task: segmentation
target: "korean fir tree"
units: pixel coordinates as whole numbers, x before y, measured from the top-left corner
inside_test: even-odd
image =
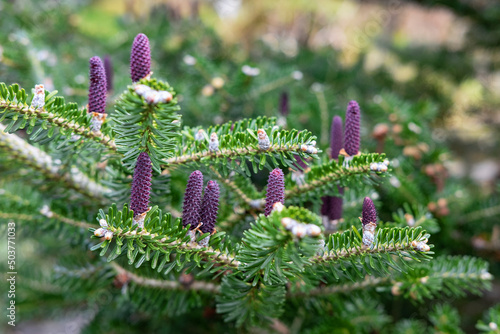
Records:
[[[401,159],[397,145],[384,153],[361,143],[362,109],[355,100],[347,104],[344,122],[340,114],[333,117],[330,145],[318,145],[316,136],[308,130],[287,127],[288,97],[281,95],[282,116],[235,119],[213,125],[184,125],[184,115],[178,104],[180,97],[169,82],[153,76],[149,37],[140,33],[133,42],[130,58],[130,83],[110,108],[106,108],[108,83],[105,67],[99,56],[90,58],[88,106],[82,107],[36,85],[32,95],[16,84],[0,83],[0,141],[3,179],[0,207],[1,222],[17,221],[20,228],[40,233],[46,245],[38,251],[58,254],[56,270],[33,267],[30,272],[44,284],[33,284],[28,288],[62,305],[75,304],[89,311],[84,330],[89,333],[142,330],[148,332],[170,331],[187,332],[273,331],[287,333],[402,331],[419,333],[429,325],[416,320],[404,320],[393,324],[384,306],[384,298],[394,297],[412,305],[439,300],[443,295],[455,298],[470,293],[481,294],[492,278],[485,261],[467,256],[446,256],[432,244],[431,232],[438,232],[433,216],[422,206],[409,207],[405,202],[403,171],[392,168],[395,157]],[[443,316],[453,316],[455,309],[437,304],[428,318],[435,328],[458,328],[458,322],[442,323]],[[258,69],[249,66],[233,77],[235,87],[254,77]],[[209,85],[225,96],[226,81],[216,76]],[[392,219],[378,214],[378,208],[395,206]],[[203,70],[200,58],[186,60]],[[303,74],[295,73],[280,85],[284,85]],[[255,89],[244,98],[259,98]],[[27,294],[23,301],[27,306],[32,294]]]

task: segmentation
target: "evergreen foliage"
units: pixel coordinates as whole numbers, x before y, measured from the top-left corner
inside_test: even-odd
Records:
[[[20,232],[40,234],[39,253],[57,259],[56,270],[29,265],[25,276],[39,277],[38,282],[30,282],[19,302],[20,317],[41,316],[45,310],[29,308],[37,296],[62,308],[78,305],[91,311],[81,333],[142,331],[235,332],[374,333],[423,333],[427,332],[462,333],[458,310],[440,301],[481,294],[491,288],[492,275],[486,260],[460,253],[461,244],[449,238],[453,225],[482,221],[491,229],[500,204],[496,199],[466,202],[452,195],[461,190],[445,183],[446,175],[438,165],[447,151],[432,143],[430,130],[425,125],[437,110],[424,102],[409,104],[393,94],[381,93],[379,103],[349,101],[343,129],[341,116],[321,120],[333,125],[331,142],[322,139],[322,124],[312,124],[313,129],[305,130],[292,116],[297,113],[292,93],[275,94],[276,113],[257,114],[254,101],[297,80],[285,68],[264,78],[254,76],[255,69],[233,71],[236,63],[220,64],[205,57],[193,57],[184,68],[193,85],[186,88],[179,72],[167,74],[171,83],[160,79],[164,75],[150,55],[161,42],[140,33],[132,44],[130,59],[131,82],[113,87],[124,92],[112,98],[109,58],[105,58],[106,72],[99,57],[91,58],[89,108],[68,102],[55,91],[44,91],[43,106],[33,102],[38,94],[16,84],[0,83],[0,223],[4,226],[14,220]],[[413,311],[435,300],[430,312],[419,317],[397,318],[388,311],[391,300]],[[476,326],[481,332],[497,333],[500,314],[498,306],[490,309]],[[200,77],[210,82],[211,92],[185,103],[191,89],[199,90]],[[367,141],[363,128],[383,123],[389,130],[372,135],[376,140]],[[103,113],[106,98],[108,115],[96,129],[93,112]],[[449,207],[465,207],[465,216],[453,211]],[[465,228],[482,232],[481,225]],[[214,123],[212,118],[220,112],[223,116]],[[224,72],[224,78],[212,76]]]

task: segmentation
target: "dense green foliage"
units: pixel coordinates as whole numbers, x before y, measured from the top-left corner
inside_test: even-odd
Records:
[[[455,154],[447,136],[439,136],[439,127],[446,123],[450,101],[419,76],[403,86],[384,72],[362,73],[363,57],[351,67],[340,66],[341,54],[328,48],[314,50],[303,44],[292,58],[261,43],[246,55],[236,46],[228,46],[197,16],[178,19],[174,7],[162,6],[153,9],[147,20],[109,13],[94,7],[69,2],[55,9],[48,5],[33,13],[14,2],[0,5],[12,15],[1,20],[0,51],[0,224],[3,232],[9,222],[16,222],[19,283],[16,300],[18,325],[47,318],[71,318],[71,311],[85,313],[82,333],[187,332],[374,333],[422,333],[431,332],[460,333],[473,327],[484,332],[498,333],[499,306],[484,311],[484,315],[463,313],[466,298],[480,298],[498,272],[495,226],[500,214],[499,186],[494,184],[486,191],[469,179],[449,175],[446,164]],[[198,234],[193,242],[181,218],[183,194],[189,174],[197,169],[221,186],[221,202],[216,228],[206,247],[199,244],[208,234]],[[88,57],[109,54],[113,61],[115,89],[108,96],[107,118],[99,132],[89,129],[93,118],[86,111]],[[329,158],[328,131],[333,114],[344,116],[345,104],[355,98],[362,108],[361,154],[349,160],[342,156],[337,161]],[[152,44],[153,76],[139,83],[172,93],[172,102],[151,104],[138,94],[130,82],[128,66],[130,46],[136,32],[147,33]],[[145,150],[150,155],[154,169],[150,206],[141,229],[135,224],[128,203],[136,157]],[[274,167],[285,170],[285,207],[264,217],[263,206],[267,176]],[[365,196],[373,198],[380,220],[372,246],[363,246],[359,218]],[[323,195],[339,195],[338,185],[343,187],[344,214],[331,231],[325,231],[320,209]],[[443,72],[440,52],[414,55],[390,45],[400,57]],[[461,15],[470,15],[474,20],[471,39],[494,22],[477,9],[466,9],[442,2]],[[320,227],[321,234],[300,236],[286,228],[284,218]],[[30,89],[41,82],[46,85],[45,106],[38,109],[30,106],[35,94]],[[289,96],[290,115],[279,114],[279,96],[285,91]],[[270,148],[262,149],[258,143],[258,131],[262,129],[270,138]],[[93,235],[104,219],[109,239]],[[96,30],[98,13],[108,20],[107,29]],[[218,135],[218,151],[209,150],[210,134]],[[248,63],[261,71],[256,77],[241,69]],[[470,43],[454,55],[465,63]],[[371,167],[389,160],[387,172]],[[297,165],[297,158],[309,164],[302,172]],[[479,45],[490,45],[489,38],[480,38]],[[489,95],[485,105],[494,106],[495,100]],[[416,245],[428,243],[429,250]]]

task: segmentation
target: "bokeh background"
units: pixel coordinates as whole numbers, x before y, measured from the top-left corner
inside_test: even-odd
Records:
[[[408,131],[417,136],[424,134],[428,137],[403,146],[403,155],[420,163],[428,151],[433,152],[432,165],[436,170],[428,170],[430,163],[418,165],[430,178],[448,180],[447,191],[436,181],[436,192],[418,201],[436,213],[441,225],[442,252],[480,256],[490,260],[492,273],[497,277],[500,273],[497,262],[500,257],[500,203],[498,199],[500,172],[500,4],[493,0],[466,1],[394,0],[387,1],[365,0],[283,0],[143,1],[121,0],[82,1],[72,0],[2,0],[0,4],[0,81],[19,84],[26,89],[42,82],[48,91],[57,90],[69,100],[86,105],[88,84],[88,61],[91,56],[110,57],[113,69],[113,89],[110,102],[129,84],[129,56],[131,42],[137,33],[146,33],[151,43],[154,76],[170,81],[179,95],[185,125],[216,123],[261,115],[280,116],[280,98],[286,93],[291,111],[286,120],[289,127],[306,128],[317,134],[319,145],[327,148],[330,122],[333,115],[342,115],[349,100],[356,99],[364,110],[363,145],[372,152],[381,149],[377,130],[387,128],[396,143],[398,133]],[[483,311],[500,300],[499,284],[495,280],[492,290],[480,299],[475,297],[458,305],[465,328],[473,332],[474,324]],[[67,322],[53,323],[37,319],[24,323],[28,331],[32,327],[67,326]],[[405,130],[395,126],[398,117],[406,119]],[[79,315],[71,315],[75,329],[79,326]],[[408,198],[420,199],[419,194],[408,192]],[[389,213],[392,203],[385,203]]]

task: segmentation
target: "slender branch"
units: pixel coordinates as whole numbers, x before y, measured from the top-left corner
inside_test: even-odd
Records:
[[[183,250],[197,252],[203,255],[207,259],[220,263],[228,267],[236,269],[241,263],[232,255],[216,250],[211,247],[203,247],[194,242],[189,243],[185,243],[179,240],[177,240],[167,244],[171,248],[178,248]],[[165,240],[169,237],[165,235],[159,235],[163,237],[160,239],[158,234],[148,232],[145,228],[139,232],[135,230],[126,232],[122,232],[121,229],[118,229],[111,227],[106,228],[111,231],[116,235],[128,238],[132,237],[137,238],[144,238],[145,241],[152,242],[153,237],[158,240],[153,240],[159,243],[158,247],[165,247],[160,240],[165,239]]]
[[[318,287],[307,292],[298,292],[288,293],[287,297],[300,297],[323,296],[338,293],[348,293],[352,291],[382,285],[391,282],[391,280],[389,277],[379,278],[375,278],[368,275],[363,281],[357,282],[352,282],[338,285],[330,286]]]
[[[64,223],[72,226],[84,228],[86,229],[91,228],[96,226],[85,222],[83,222],[77,221],[60,215],[52,211],[46,206],[40,210],[40,212],[45,217],[58,220]]]
[[[391,253],[396,252],[409,251],[413,251],[415,250],[411,244],[401,245],[399,244],[394,246],[386,246],[381,248],[381,249],[377,247],[372,249],[365,246],[352,247],[338,252],[331,251],[327,252],[323,255],[319,255],[312,258],[312,263],[322,263],[331,261],[346,260],[350,258],[366,254]]]
[[[215,167],[211,166],[210,165],[210,170],[214,173],[217,178],[234,192],[238,195],[237,197],[250,206],[253,207],[255,200],[253,200],[246,195],[244,191],[239,188],[235,183],[228,178],[224,177],[219,173]]]
[[[472,212],[464,215],[460,220],[463,224],[472,221],[478,220],[484,218],[489,218],[497,215],[500,214],[500,205],[495,205],[497,206],[494,206]]]
[[[281,87],[295,80],[291,75],[283,77],[282,77],[275,80],[266,84],[261,86],[244,96],[247,100],[254,99],[266,93]]]
[[[22,115],[26,115],[33,116],[41,120],[46,120],[56,126],[71,130],[73,132],[78,135],[85,137],[98,142],[102,144],[112,151],[116,151],[116,146],[114,142],[110,137],[106,136],[99,131],[95,132],[88,128],[58,116],[44,109],[37,109],[24,105],[14,104],[6,100],[0,99],[0,110],[3,109],[14,111]]]
[[[332,172],[314,180],[307,182],[302,185],[293,187],[285,192],[285,198],[291,198],[299,196],[301,194],[306,193],[315,189],[323,185],[331,183],[341,178],[341,176],[349,176],[359,174],[363,174],[370,171],[370,165],[365,166],[349,167],[350,168],[341,167],[336,171]]]
[[[36,147],[29,144],[15,134],[4,133],[5,125],[0,124],[0,146],[8,148],[13,155],[30,166],[40,171],[46,176],[51,179],[64,182],[69,187],[91,198],[98,198],[102,202],[106,201],[104,195],[111,190],[106,188],[92,180],[88,176],[84,174],[76,167],[72,167],[70,171],[66,172],[53,161],[52,157],[45,152]]]
[[[202,291],[210,293],[220,293],[220,286],[213,283],[201,281],[194,281],[188,285],[184,285],[177,281],[159,280],[150,278],[142,277],[133,273],[128,271],[114,262],[111,262],[111,265],[116,272],[120,275],[123,275],[127,278],[132,281],[136,284],[147,287],[156,288],[167,290],[185,290]]]
[[[58,214],[51,211],[47,211],[41,210],[42,215],[48,218],[55,219],[61,222],[72,226],[84,228],[86,229],[91,228],[97,226],[84,222],[77,221],[70,218],[64,217]],[[41,218],[40,216],[34,215],[14,213],[0,212],[0,219],[13,220],[33,221]]]
[[[264,151],[257,147],[253,148],[240,148],[232,149],[234,148],[222,149],[214,153],[213,153],[208,150],[202,152],[189,154],[170,158],[166,160],[167,166],[162,166],[167,168],[182,164],[193,162],[196,162],[208,157],[215,159],[218,158],[230,158],[239,156],[250,155],[261,153],[286,152],[297,152],[301,151],[301,147],[298,145],[288,145],[284,146],[276,145],[271,145],[269,149]],[[168,171],[164,171],[165,174]]]

